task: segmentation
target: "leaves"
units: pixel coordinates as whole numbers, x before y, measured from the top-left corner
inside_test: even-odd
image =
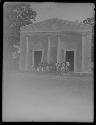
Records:
[[[20,40],[20,27],[26,25],[33,23],[33,21],[34,21],[37,14],[34,10],[30,8],[30,4],[28,3],[22,3],[16,2],[18,3],[12,2],[14,3],[9,2],[9,3],[4,4],[4,53],[6,57],[7,61],[8,59],[8,63],[7,67],[12,67],[10,68],[16,67],[14,68],[18,69],[18,64],[20,52],[21,51],[19,46],[17,46],[17,47],[16,49],[16,45],[20,45],[19,44]]]
[[[35,18],[37,14],[35,10],[34,12],[31,8],[23,6],[22,7],[14,9],[13,12],[16,16],[16,20],[20,26],[24,25],[28,25],[28,24],[32,23],[32,18],[35,22]]]
[[[94,17],[89,17],[91,18],[88,18],[84,20],[83,21],[84,24],[87,24],[94,25]]]
[[[31,24],[35,19],[37,12],[32,9],[31,9],[29,4],[14,3],[16,4],[11,3],[13,4],[6,4],[6,6],[4,6],[4,20],[6,21],[5,30],[6,37],[6,41],[8,52],[10,52],[15,48],[11,48],[13,47],[13,44],[15,44],[19,42],[20,42],[20,27],[26,25]]]

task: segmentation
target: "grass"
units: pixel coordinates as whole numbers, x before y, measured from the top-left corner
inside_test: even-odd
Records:
[[[10,73],[5,73],[4,76],[3,88],[4,88],[4,103],[3,107],[4,111],[3,119],[6,121],[10,120],[13,121],[33,121],[31,120],[38,121],[85,121],[92,122],[93,120],[93,80],[92,76],[81,77],[71,76],[60,76],[49,74],[29,73],[12,72]]]

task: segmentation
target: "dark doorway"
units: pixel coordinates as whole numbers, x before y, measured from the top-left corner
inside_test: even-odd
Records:
[[[34,51],[34,65],[36,69],[38,65],[41,61],[42,57],[42,51]]]
[[[69,71],[75,72],[74,71],[74,51],[66,51],[66,62],[69,62],[70,66],[69,67]]]

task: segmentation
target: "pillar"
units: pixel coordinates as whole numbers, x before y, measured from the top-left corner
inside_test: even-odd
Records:
[[[86,38],[86,36],[83,32],[82,35],[82,72],[86,71],[85,70],[84,63],[84,46]]]
[[[92,62],[91,64],[91,58],[92,54],[91,56],[92,52],[91,54],[92,41],[92,33],[90,32],[91,33],[87,33],[87,40],[88,44],[87,42],[88,46],[88,70],[87,68],[88,72],[89,72],[93,71],[91,69]]]
[[[82,72],[90,72],[91,64],[91,50],[92,38],[92,34],[89,32],[85,32],[87,33],[82,33]]]
[[[28,37],[26,37],[26,52],[25,65],[25,70],[27,71],[28,70],[28,66],[29,62],[27,61],[29,61],[28,56],[29,56],[28,53],[29,50],[28,45]]]
[[[48,35],[48,44],[47,57],[47,62],[50,63],[50,49],[51,45],[50,38]]]
[[[25,62],[26,48],[26,43],[24,34],[21,32],[20,35],[20,50],[19,63],[19,69],[20,71],[24,71],[25,69]]]
[[[61,47],[61,43],[60,38],[58,33],[58,40],[57,53],[57,62],[60,62],[60,55]]]

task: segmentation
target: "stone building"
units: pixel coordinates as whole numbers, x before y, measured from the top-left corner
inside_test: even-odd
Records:
[[[49,64],[52,63],[59,62],[64,60],[69,62],[70,64],[70,71],[75,72],[89,72],[90,70],[89,66],[91,62],[91,52],[92,32],[92,27],[86,24],[81,24],[81,23],[64,20],[55,18],[51,19],[50,19],[32,24],[25,26],[21,27],[20,32],[20,46],[21,50],[20,57],[19,66],[20,70],[25,71],[23,70],[30,71],[31,71],[33,65],[37,66],[40,62],[48,62]]]

